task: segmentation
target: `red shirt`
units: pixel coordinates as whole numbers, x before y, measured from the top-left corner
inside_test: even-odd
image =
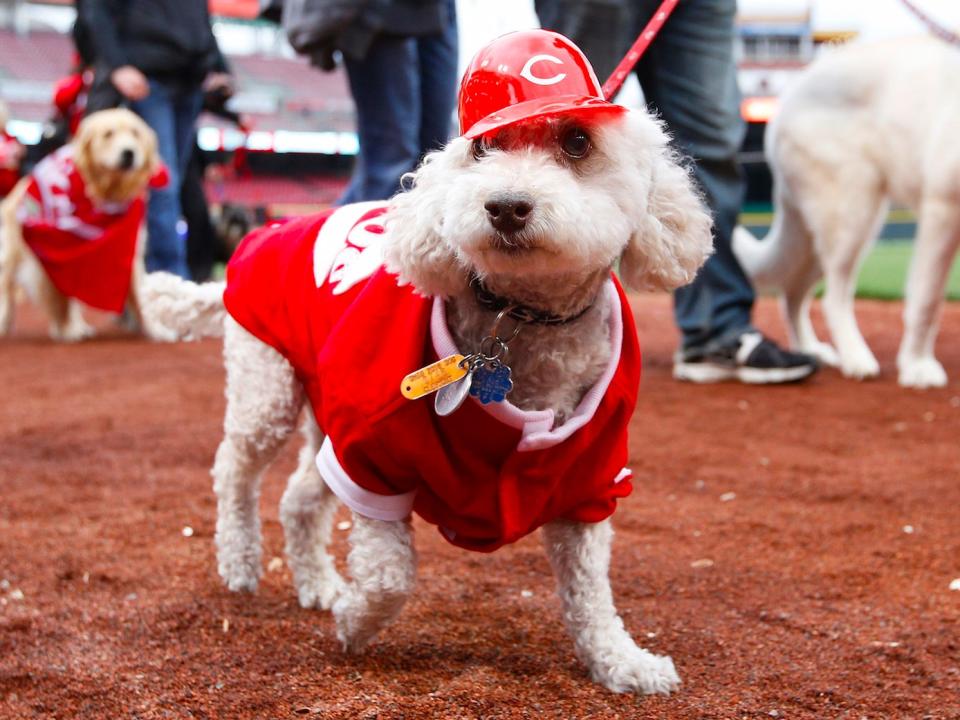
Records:
[[[92,71],[80,71],[64,77],[57,82],[54,89],[53,103],[59,113],[67,122],[69,133],[71,137],[76,134],[79,125],[84,116],[90,84],[92,80]]]
[[[140,197],[128,203],[110,203],[94,204],[86,194],[83,180],[73,161],[73,148],[68,144],[42,160],[33,170],[30,183],[18,211],[25,241],[36,256],[53,283],[61,293],[93,307],[117,313],[122,312],[129,292],[139,230],[144,214],[144,201]]]
[[[404,375],[457,350],[447,328],[443,299],[418,296],[409,286],[402,287],[381,266],[379,243],[383,236],[383,204],[365,203],[255,232],[242,242],[228,268],[225,304],[233,319],[288,358],[304,385],[316,417],[326,437],[316,462],[325,481],[344,503],[363,516],[396,521],[414,512],[438,527],[451,543],[473,550],[491,551],[559,518],[598,523],[613,513],[617,499],[631,493],[626,430],[636,402],[641,359],[629,306],[618,283],[612,277],[604,290],[612,307],[610,326],[613,355],[604,374],[566,423],[553,430],[554,411],[521,411],[507,401],[484,406],[472,398],[448,418],[435,415],[432,397],[411,402],[399,394]]]

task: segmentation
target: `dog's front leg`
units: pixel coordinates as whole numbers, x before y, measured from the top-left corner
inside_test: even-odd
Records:
[[[351,547],[348,557],[348,566],[352,580],[334,604],[333,611],[336,621],[338,638],[348,652],[360,652],[380,630],[396,618],[414,587],[416,571],[416,553],[413,545],[412,528],[409,521],[384,521],[367,518],[354,513],[350,541]]]
[[[624,627],[614,605],[608,575],[612,529],[607,519],[600,523],[592,524],[558,521],[544,526],[543,535],[546,550],[557,579],[558,590],[563,606],[565,624],[573,637],[577,654],[589,669],[593,679],[614,692],[638,692],[646,694],[667,694],[679,687],[680,681],[670,657],[655,655],[637,646]]]

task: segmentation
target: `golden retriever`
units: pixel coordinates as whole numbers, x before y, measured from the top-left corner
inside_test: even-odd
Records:
[[[125,108],[97,112],[84,119],[71,143],[40,162],[30,175],[22,179],[0,205],[0,333],[9,334],[13,324],[16,284],[20,283],[49,316],[51,337],[72,342],[92,335],[92,328],[83,320],[80,301],[118,313],[126,306],[138,328],[142,328],[137,289],[143,270],[142,226],[131,213],[142,219],[147,186],[161,168],[155,134],[140,117]],[[54,273],[48,257],[40,258],[23,231],[28,223],[42,223],[52,240],[58,266],[68,268],[62,273]],[[106,237],[104,228],[116,227],[116,223],[124,223],[124,240],[117,246],[122,250],[97,249],[94,245]],[[119,298],[114,290],[112,303],[99,303],[90,297],[104,297],[104,286],[120,290]],[[117,268],[130,266],[129,289],[125,291],[127,276],[117,279]],[[68,266],[74,256],[87,256],[86,265]]]

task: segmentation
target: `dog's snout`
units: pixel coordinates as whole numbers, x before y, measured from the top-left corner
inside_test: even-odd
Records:
[[[507,233],[518,232],[524,228],[534,208],[533,198],[525,193],[500,193],[490,196],[484,205],[491,223],[496,230]]]
[[[121,169],[131,169],[133,166],[135,158],[135,154],[133,150],[129,148],[126,148],[121,151],[119,161],[119,165]]]

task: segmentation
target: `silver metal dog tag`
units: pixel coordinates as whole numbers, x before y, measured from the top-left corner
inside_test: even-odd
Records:
[[[472,370],[461,379],[440,389],[435,396],[435,412],[440,416],[448,416],[457,410],[463,403],[466,398],[469,394],[472,383],[473,374]]]

